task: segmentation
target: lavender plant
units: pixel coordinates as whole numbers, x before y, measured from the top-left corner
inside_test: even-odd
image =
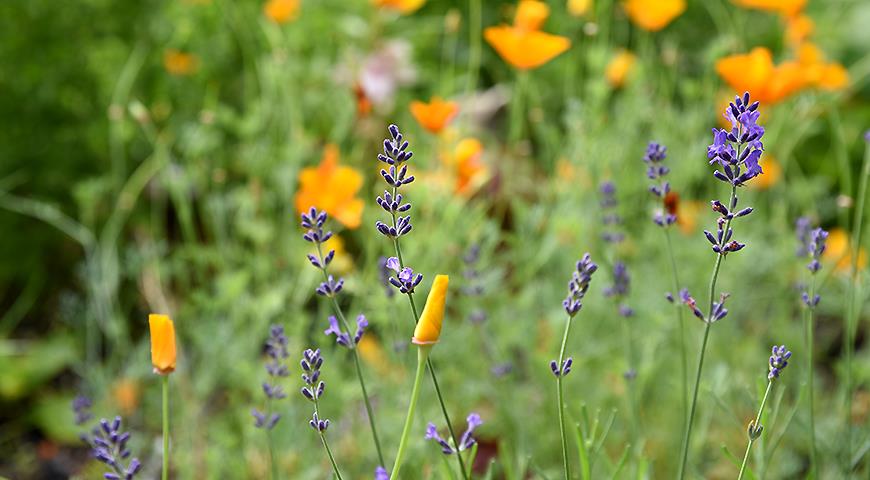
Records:
[[[132,480],[141,469],[142,465],[138,458],[133,457],[125,464],[131,453],[127,445],[131,437],[130,433],[121,430],[122,419],[117,415],[111,422],[105,419],[100,420],[99,427],[94,429],[93,434],[90,438],[90,443],[92,447],[92,454],[95,459],[109,467],[112,471],[104,473],[103,477],[107,480]]]
[[[266,342],[266,352],[269,359],[265,366],[269,381],[263,382],[262,388],[266,398],[266,404],[264,412],[254,408],[251,412],[254,419],[255,428],[264,430],[266,434],[269,452],[271,478],[277,478],[277,466],[274,453],[274,446],[271,431],[282,417],[273,408],[273,401],[280,400],[287,397],[279,382],[290,374],[286,361],[289,356],[287,348],[288,342],[283,326],[273,324],[270,328],[270,335]]]
[[[571,478],[568,454],[567,434],[565,424],[563,380],[570,372],[573,361],[572,357],[565,357],[565,352],[573,320],[582,308],[582,302],[588,290],[593,275],[598,267],[592,261],[590,256],[587,252],[577,263],[571,279],[568,284],[568,294],[562,304],[567,316],[558,359],[550,361],[550,369],[556,378],[557,390],[558,414],[562,449],[564,476],[566,480]]]
[[[342,476],[339,470],[325,435],[330,423],[329,419],[323,418],[319,409],[319,400],[325,392],[326,383],[320,379],[320,369],[323,364],[323,360],[320,350],[305,349],[302,359],[300,363],[303,371],[302,375],[302,379],[305,385],[301,389],[301,394],[313,404],[314,410],[311,420],[309,422],[310,427],[317,432],[328,456],[334,472],[337,478],[341,480]]]
[[[359,315],[356,320],[356,330],[351,339],[350,335],[351,329],[344,313],[336,298],[343,288],[344,280],[339,278],[338,280],[328,273],[328,268],[335,255],[335,250],[330,250],[324,255],[323,244],[332,237],[333,233],[323,229],[328,217],[326,211],[318,212],[316,208],[311,207],[308,213],[301,215],[301,226],[307,230],[303,237],[307,241],[315,245],[317,254],[308,254],[309,262],[321,271],[323,280],[315,291],[320,295],[330,299],[335,315],[328,318],[329,327],[324,332],[327,336],[335,335],[337,344],[351,351],[357,376],[362,394],[380,466],[385,464],[375,422],[373,411],[367,390],[356,346],[362,338],[368,325],[365,315]]]
[[[774,381],[779,378],[781,372],[785,369],[792,354],[784,345],[778,346],[774,345],[772,348],[772,353],[769,358],[768,375],[768,383],[758,412],[754,420],[751,420],[747,428],[748,442],[741,466],[738,476],[738,480],[742,479],[747,466],[748,460],[754,441],[761,436],[763,429],[761,421],[765,406]]]
[[[724,306],[727,294],[721,294],[719,302],[715,302],[716,286],[722,262],[727,255],[742,250],[746,245],[733,238],[732,223],[734,219],[749,215],[753,210],[750,206],[738,210],[737,189],[762,173],[759,161],[763,151],[762,137],[765,129],[757,123],[760,114],[758,110],[759,102],[750,102],[750,94],[746,92],[729,104],[724,113],[725,118],[731,122],[731,130],[713,128],[713,142],[707,149],[708,162],[717,166],[712,173],[714,177],[730,186],[730,198],[726,204],[714,199],[710,207],[721,216],[717,220],[717,231],[715,235],[705,229],[704,233],[716,257],[709,288],[709,307],[706,315],[699,309],[695,300],[687,290],[681,291],[681,299],[705,325],[699,356],[688,418],[686,422],[678,478],[684,479],[699,388],[708,339],[712,325],[727,315],[727,310]]]
[[[405,201],[400,189],[414,181],[415,177],[408,174],[407,162],[413,157],[413,152],[408,150],[409,144],[396,125],[390,125],[388,129],[390,137],[383,141],[383,154],[378,154],[378,160],[388,166],[379,171],[389,188],[376,198],[377,203],[389,216],[389,223],[378,220],[375,226],[380,233],[392,241],[396,256],[387,259],[386,266],[396,274],[388,280],[402,294],[407,296],[415,323],[421,321],[414,298],[414,289],[422,280],[422,274],[416,273],[405,262],[402,255],[400,239],[412,230],[411,216],[407,213],[411,208],[411,204]],[[457,445],[457,438],[444,402],[432,360],[427,356],[425,360],[452,442]],[[466,469],[461,455],[456,455],[462,477],[467,479]]]

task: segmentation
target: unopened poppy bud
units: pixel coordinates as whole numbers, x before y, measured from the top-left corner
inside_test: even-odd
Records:
[[[449,280],[448,275],[437,275],[434,281],[421,316],[413,335],[412,342],[418,345],[432,345],[438,342],[440,335],[445,306],[445,302]]]
[[[151,339],[151,348],[152,364],[154,368],[154,372],[163,375],[169,374],[175,370],[176,364],[176,350],[174,324],[170,317],[166,315],[156,314],[149,314],[149,323]]]

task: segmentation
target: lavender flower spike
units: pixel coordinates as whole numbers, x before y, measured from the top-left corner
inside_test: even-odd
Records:
[[[600,189],[601,199],[599,204],[603,213],[602,222],[606,229],[602,234],[602,238],[605,242],[612,243],[621,243],[624,239],[624,234],[617,230],[622,223],[622,219],[619,214],[615,211],[618,205],[616,197],[616,188],[613,182],[607,181],[601,184]]]
[[[396,274],[389,278],[389,282],[403,294],[413,293],[416,287],[420,284],[423,279],[423,275],[414,273],[413,269],[409,267],[401,268],[400,263],[397,257],[390,257],[386,262],[385,266]]]
[[[483,424],[483,422],[479,414],[475,413],[470,413],[467,418],[467,428],[460,438],[458,449],[451,446],[449,442],[440,436],[434,423],[431,422],[427,424],[425,439],[435,441],[441,448],[443,454],[449,455],[469,449],[477,442],[472,436],[476,428]]]
[[[122,465],[124,461],[131,456],[131,451],[126,447],[131,436],[129,432],[121,432],[121,417],[117,416],[111,422],[105,419],[100,419],[100,427],[94,430],[92,454],[95,459],[110,467],[112,471],[104,474],[104,478],[108,480],[132,480],[142,467],[140,461],[136,458],[132,458],[126,466]]]
[[[569,292],[567,297],[563,302],[563,307],[570,317],[574,317],[579,312],[582,307],[582,301],[589,287],[592,275],[598,268],[596,264],[591,261],[591,256],[587,253],[576,263],[576,268],[568,285]]]
[[[768,377],[771,381],[774,379],[779,378],[780,373],[785,369],[792,354],[793,353],[786,349],[785,345],[777,346],[772,346],[772,353],[769,359],[769,372]]]
[[[398,192],[400,188],[413,182],[415,178],[413,175],[408,175],[408,168],[406,163],[414,155],[408,148],[409,144],[404,138],[397,125],[389,125],[390,138],[384,140],[383,149],[385,153],[377,155],[379,160],[389,166],[380,172],[386,183],[393,191],[385,190],[382,196],[377,197],[376,201],[383,210],[391,216],[391,225],[380,221],[376,221],[376,228],[381,234],[394,240],[409,233],[413,229],[409,215],[398,215],[411,209],[411,203],[403,203],[403,196]]]
[[[668,193],[671,191],[669,182],[664,179],[670,171],[663,163],[667,155],[667,147],[655,142],[649,142],[643,161],[647,164],[647,177],[651,182],[649,189],[651,193],[663,201]],[[653,222],[662,227],[667,227],[677,222],[677,215],[659,210],[654,213]]]
[[[268,400],[279,400],[285,398],[286,394],[279,383],[280,379],[289,376],[289,370],[287,360],[289,353],[287,348],[288,340],[281,325],[271,325],[270,330],[270,336],[266,342],[266,353],[270,360],[265,364],[265,369],[269,377],[268,381],[262,384],[262,389]],[[271,402],[267,402],[267,411],[262,412],[255,408],[250,412],[254,418],[255,427],[270,430],[276,425],[281,418],[280,414],[271,411]]]
[[[386,469],[382,466],[378,466],[375,470],[374,476],[374,480],[389,480],[389,475]]]

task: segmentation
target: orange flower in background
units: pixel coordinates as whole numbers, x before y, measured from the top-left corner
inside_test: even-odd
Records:
[[[804,42],[798,49],[798,63],[802,68],[808,83],[824,90],[833,91],[842,89],[848,86],[849,80],[848,71],[841,65],[834,62],[829,63],[825,61],[823,52],[816,45],[809,42]]]
[[[662,29],[685,11],[686,7],[685,0],[627,0],[623,5],[623,9],[634,24],[645,30],[654,32]]]
[[[716,61],[716,70],[720,77],[735,91],[741,92],[746,91],[761,102],[770,104],[775,103],[800,90],[805,84],[805,78],[799,66],[794,62],[786,62],[779,66],[774,65],[771,52],[767,48],[761,47],[756,47],[747,54],[735,54]]]
[[[465,138],[460,141],[455,148],[453,157],[457,174],[455,188],[456,192],[462,194],[469,193],[470,189],[479,184],[481,179],[485,178],[488,174],[488,169],[485,163],[482,162],[483,146],[481,142],[475,138]]]
[[[348,228],[354,229],[359,227],[364,204],[362,200],[355,197],[362,187],[363,177],[358,171],[350,167],[339,165],[339,150],[334,144],[330,144],[325,147],[321,163],[316,167],[305,168],[299,173],[300,186],[295,196],[295,206],[299,213],[307,212],[311,206],[325,211]]]
[[[433,345],[439,341],[442,326],[447,290],[450,278],[446,275],[438,274],[435,278],[422,313],[416,327],[412,338],[412,342],[418,345]]]
[[[852,254],[851,241],[847,232],[840,228],[834,228],[829,233],[826,243],[826,248],[822,255],[824,259],[830,262],[835,262],[835,271],[842,273],[847,273],[851,270],[852,258]],[[857,264],[858,270],[863,270],[867,264],[867,255],[866,251],[863,247],[859,249]]]
[[[359,83],[354,85],[353,90],[354,96],[356,100],[357,112],[357,116],[362,118],[368,116],[371,112],[373,106],[371,100],[369,100],[364,91]]]
[[[698,226],[698,220],[702,212],[709,209],[709,203],[701,201],[688,201],[680,203],[677,219],[677,224],[684,235],[690,235],[696,233]]]
[[[610,61],[606,67],[605,72],[605,77],[608,83],[612,88],[616,89],[620,88],[624,85],[627,78],[633,70],[636,62],[636,56],[632,53],[626,50],[620,50]]]
[[[799,14],[792,17],[787,17],[785,34],[786,42],[791,45],[799,45],[810,37],[815,29],[815,25],[812,19],[808,16],[804,14]]]
[[[139,386],[133,379],[122,379],[116,383],[112,389],[112,393],[116,404],[124,415],[131,415],[137,409],[139,401]]]
[[[441,132],[444,128],[458,113],[458,107],[457,103],[450,101],[446,101],[437,96],[430,99],[430,103],[426,103],[419,101],[412,101],[410,105],[410,111],[419,124],[428,131],[436,134]]]
[[[264,14],[271,20],[279,24],[283,24],[296,19],[298,15],[300,4],[300,0],[270,0],[264,5],[263,10]]]
[[[782,168],[779,162],[774,157],[769,154],[765,154],[760,158],[759,165],[761,166],[763,173],[758,176],[749,184],[749,188],[764,190],[768,189],[779,182],[782,177]]]
[[[163,60],[164,67],[169,74],[177,76],[186,76],[195,73],[198,67],[198,60],[194,55],[173,49],[168,49],[164,51]]]
[[[544,22],[549,15],[549,7],[541,2],[533,0],[522,0],[518,6],[513,25],[502,25],[489,27],[484,30],[484,38],[506,62],[519,69],[526,70],[540,67],[567,50],[571,46],[568,38],[539,31]]]
[[[174,325],[169,316],[158,314],[149,314],[149,323],[151,342],[151,355],[154,372],[163,375],[169,374],[175,370],[176,364],[176,349]]]
[[[802,11],[808,0],[732,0],[734,4],[742,7],[767,11],[778,12],[787,16],[793,16]]]
[[[426,0],[373,0],[374,4],[379,7],[391,9],[398,11],[403,14],[409,14],[414,12],[423,6]]]
[[[567,7],[568,11],[571,15],[580,17],[586,14],[589,10],[592,5],[592,0],[568,0]]]

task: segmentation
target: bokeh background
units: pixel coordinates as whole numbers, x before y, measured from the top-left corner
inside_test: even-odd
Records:
[[[590,448],[593,478],[669,478],[677,470],[682,421],[679,322],[664,293],[672,290],[664,236],[651,221],[655,200],[648,192],[642,156],[650,139],[666,144],[679,221],[672,234],[681,281],[702,301],[714,258],[701,230],[715,228],[708,201],[729,194],[706,162],[706,146],[728,100],[747,89],[761,102],[766,151],[762,175],[740,191],[741,203],[756,209],[734,228],[748,248],[726,259],[719,285],[731,294],[728,317],[713,326],[689,466],[694,478],[734,478],[752,416],[764,387],[770,344],[789,344],[795,359],[775,390],[763,438],[751,464],[757,478],[803,478],[808,469],[806,364],[799,285],[809,280],[793,228],[800,215],[832,232],[819,284],[823,299],[816,316],[816,420],[824,479],[868,474],[870,404],[864,245],[849,244],[859,220],[856,209],[870,121],[870,3],[861,1],[694,0],[669,14],[665,2],[548,0],[549,15],[528,26],[515,18],[517,3],[507,1],[185,0],[140,2],[15,0],[0,2],[0,473],[9,478],[97,478],[103,472],[79,440],[70,405],[78,393],[92,398],[97,417],[123,416],[147,479],[159,471],[160,389],[149,363],[147,313],[170,312],[178,328],[179,368],[172,378],[173,478],[267,478],[267,441],[249,411],[262,406],[263,348],[270,324],[283,324],[290,338],[291,371],[274,436],[282,478],[326,478],[330,469],[317,437],[307,426],[311,406],[300,397],[296,360],[304,347],[322,347],[329,390],[322,408],[333,421],[328,434],[348,478],[368,478],[376,465],[350,356],[322,334],[330,306],[314,295],[319,273],[308,265],[297,214],[311,203],[330,212],[336,272],[347,281],[342,303],[351,315],[364,312],[373,326],[360,349],[387,455],[392,457],[404,417],[415,362],[408,306],[384,284],[380,261],[392,248],[373,226],[382,215],[373,198],[383,190],[377,158],[390,123],[399,124],[415,152],[409,188],[415,230],[402,241],[406,260],[424,275],[423,293],[437,272],[452,275],[443,339],[433,351],[451,415],[461,421],[472,410],[483,416],[475,473],[505,479],[558,478],[561,464],[553,382],[547,364],[558,350],[564,318],[560,303],[575,260],[588,250],[600,266],[567,348],[576,362],[566,382],[569,415]],[[451,478],[438,446],[422,440],[426,420],[444,427],[430,385],[425,383],[406,478]],[[502,46],[483,30],[501,24],[559,35],[571,45]],[[625,301],[635,312],[627,321],[604,294],[616,258],[628,264],[633,285]],[[622,225],[603,225],[599,185],[613,181]],[[686,314],[689,358],[694,363],[704,325]],[[638,436],[634,436],[625,371],[634,370]],[[846,379],[845,349],[854,344],[851,389]],[[850,298],[855,298],[854,342],[846,329]],[[614,227],[626,238],[616,245],[602,238]],[[561,52],[545,60],[528,57],[553,47]],[[522,61],[541,61],[535,69],[516,68]],[[450,103],[426,107],[433,96]]]

